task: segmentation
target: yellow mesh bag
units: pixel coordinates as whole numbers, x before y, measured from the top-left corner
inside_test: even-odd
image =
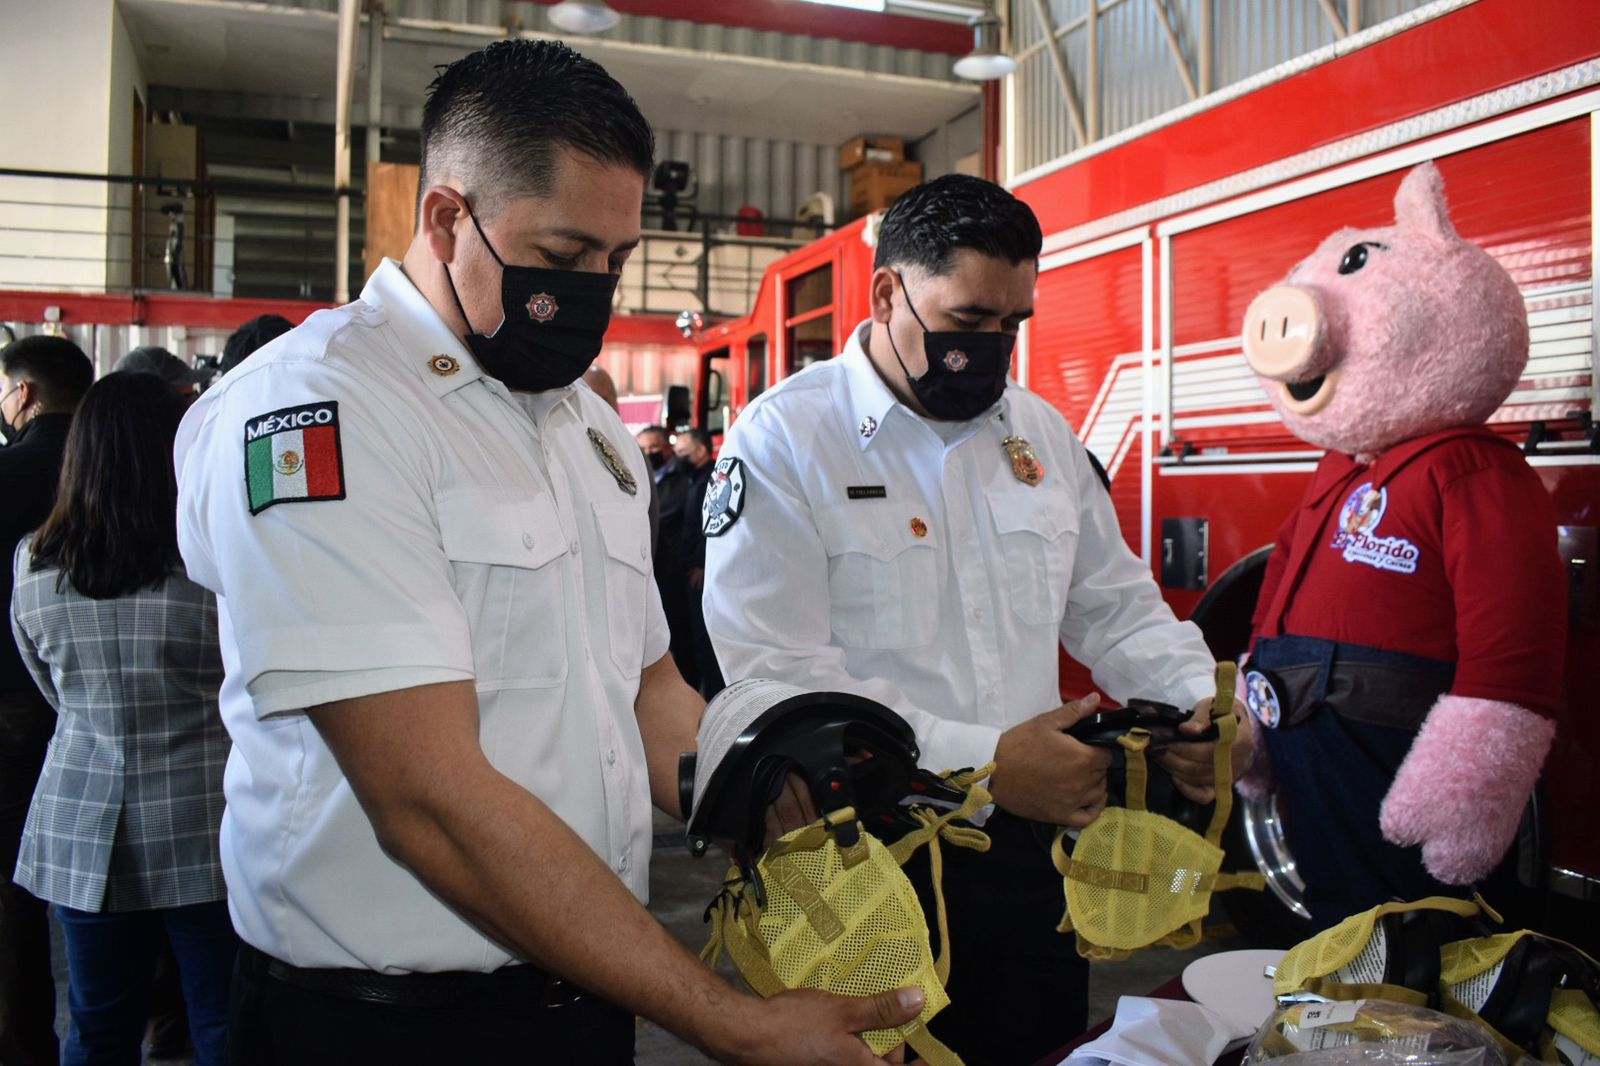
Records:
[[[1231,810],[1231,751],[1237,724],[1232,714],[1235,668],[1232,663],[1218,664],[1215,706],[1226,709],[1217,722],[1219,733],[1214,764],[1216,807],[1205,838],[1177,822],[1146,809],[1148,731],[1136,728],[1118,739],[1127,756],[1127,806],[1107,809],[1081,833],[1070,856],[1065,849],[1065,830],[1058,830],[1052,846],[1052,859],[1063,880],[1066,908],[1058,932],[1076,931],[1078,953],[1089,959],[1116,959],[1157,943],[1186,949],[1200,940],[1212,893],[1237,888],[1264,889],[1264,879],[1255,872],[1219,873],[1224,856],[1218,842]]]
[[[1275,994],[1282,995],[1308,988],[1311,981],[1321,979],[1358,990],[1348,998],[1357,998],[1365,993],[1362,989],[1379,984],[1368,977],[1375,972],[1381,979],[1381,967],[1368,960],[1381,958],[1384,948],[1382,937],[1374,934],[1383,915],[1423,910],[1440,910],[1466,917],[1481,913],[1477,902],[1449,897],[1437,896],[1407,903],[1388,903],[1348,917],[1336,925],[1293,947],[1278,964],[1274,981]],[[1394,999],[1394,994],[1379,997]],[[1386,990],[1395,986],[1382,985]]]
[[[1587,993],[1577,989],[1552,989],[1545,1030],[1524,1049],[1476,1012],[1482,1008],[1498,975],[1494,972],[1522,939],[1531,937],[1569,951],[1595,967],[1593,960],[1573,946],[1526,929],[1439,945],[1439,986],[1432,990],[1442,1013],[1484,1025],[1507,1054],[1516,1059],[1525,1051],[1534,1051],[1544,1063],[1576,1061],[1574,1050],[1600,1057],[1600,1013]],[[1383,916],[1426,910],[1442,911],[1467,918],[1482,914],[1498,924],[1500,917],[1479,898],[1470,901],[1449,897],[1431,897],[1407,903],[1388,903],[1351,917],[1292,948],[1277,966],[1274,984],[1278,996],[1305,991],[1330,1000],[1380,999],[1420,1006],[1429,1001],[1429,992],[1382,982],[1386,946]]]
[[[920,987],[926,1000],[918,1019],[896,1029],[871,1030],[861,1035],[875,1054],[882,1055],[905,1042],[930,1066],[960,1066],[960,1059],[926,1030],[926,1023],[950,1002],[944,987],[950,970],[947,923],[941,888],[942,869],[941,841],[982,851],[990,845],[982,831],[950,823],[969,817],[991,800],[978,781],[991,771],[989,767],[948,779],[968,792],[962,807],[942,814],[923,807],[912,812],[920,826],[888,847],[861,827],[852,808],[845,808],[779,839],[757,865],[766,900],[759,904],[754,884],[743,880],[734,865],[725,890],[712,905],[712,935],[701,957],[713,965],[725,949],[750,987],[765,998],[788,989],[807,988],[854,996],[867,996],[902,987]],[[941,947],[940,958],[933,959],[927,922],[912,884],[900,867],[923,843],[929,846]],[[854,825],[859,836],[855,844],[841,847],[837,832],[844,825]]]
[[[1548,1022],[1554,1033],[1569,1040],[1590,1055],[1600,1056],[1600,1016],[1594,1004],[1583,992],[1573,989],[1561,989],[1553,994]]]

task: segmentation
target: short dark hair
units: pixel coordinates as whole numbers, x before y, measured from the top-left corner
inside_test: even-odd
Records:
[[[39,393],[39,402],[47,409],[70,411],[75,407],[93,382],[94,373],[93,366],[87,355],[73,342],[64,338],[41,334],[19,339],[0,349],[0,372],[13,381],[29,381]]]
[[[69,431],[55,504],[33,539],[31,551],[35,567],[59,567],[58,590],[68,582],[81,594],[96,599],[114,598],[147,587],[158,587],[180,564],[176,527],[177,488],[172,459],[173,444],[186,404],[157,374],[124,370],[106,375],[86,391]]]
[[[1039,258],[1043,236],[1033,209],[997,184],[967,175],[951,174],[928,181],[902,194],[887,211],[880,226],[873,268],[911,266],[936,276],[948,272],[954,252],[967,247],[987,256],[1005,259],[1014,265]]]
[[[230,335],[225,343],[218,368],[219,374],[225,375],[251,354],[272,340],[293,329],[293,322],[278,314],[264,314],[248,321],[240,326]]]
[[[665,440],[669,440],[671,435],[670,431],[663,425],[655,424],[644,426],[636,434],[636,438],[647,433],[660,435]]]
[[[605,164],[629,166],[647,178],[653,168],[654,134],[628,92],[599,65],[557,41],[514,39],[495,42],[442,68],[428,90],[421,123],[421,176],[419,194],[452,176],[466,184],[474,212],[491,219],[511,198],[547,195],[553,183],[559,148],[569,148]]]
[[[709,451],[712,447],[712,440],[709,432],[701,427],[690,427],[679,431],[678,435],[686,437],[696,442]]]

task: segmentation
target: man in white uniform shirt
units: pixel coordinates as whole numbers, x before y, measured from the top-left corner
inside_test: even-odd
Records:
[[[730,429],[706,501],[706,622],[726,678],[770,677],[808,688],[854,691],[898,710],[916,731],[925,766],[938,770],[998,764],[990,786],[999,811],[986,823],[995,847],[981,856],[947,848],[944,879],[952,933],[952,1006],[933,1019],[930,1029],[970,1063],[1031,1063],[1083,1029],[1088,973],[1070,937],[1054,932],[1063,908],[1062,883],[1047,853],[1055,825],[1082,827],[1105,805],[1107,754],[1072,740],[1061,731],[1097,706],[1097,695],[1063,705],[1058,685],[1058,646],[1092,668],[1097,683],[1114,698],[1146,697],[1198,709],[1191,731],[1208,724],[1214,663],[1196,626],[1175,620],[1143,563],[1129,551],[1091,460],[1058,411],[1006,378],[1018,327],[1031,315],[1041,234],[1031,209],[994,184],[953,174],[905,193],[882,219],[871,283],[872,318],[855,330],[841,356],[789,378],[756,400]],[[1189,744],[1160,757],[1182,791],[1198,800],[1210,800],[1210,745]]]
[[[692,747],[703,705],[674,670],[650,567],[645,463],[614,411],[577,380],[598,353],[620,267],[639,240],[644,182],[652,167],[653,135],[631,99],[600,67],[556,43],[513,39],[454,62],[433,84],[425,109],[417,234],[402,264],[386,260],[354,304],[317,314],[229,375],[188,413],[177,446],[182,551],[192,577],[217,592],[226,672],[221,709],[233,739],[222,844],[233,919],[244,940],[230,1021],[230,1059],[247,1064],[631,1062],[636,1011],[729,1061],[826,1063],[872,1059],[856,1032],[915,1017],[920,996],[849,1000],[809,993],[760,1001],[735,991],[674,941],[646,912],[652,802],[677,815],[677,753]]]

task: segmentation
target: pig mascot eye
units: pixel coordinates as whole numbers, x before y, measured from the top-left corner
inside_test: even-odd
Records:
[[[1343,275],[1351,274],[1360,270],[1367,264],[1369,256],[1369,248],[1379,246],[1363,242],[1353,246],[1345,253],[1338,267],[1338,274]]]

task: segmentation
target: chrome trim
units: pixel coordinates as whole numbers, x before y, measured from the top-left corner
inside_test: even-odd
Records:
[[[1551,865],[1549,872],[1549,887],[1552,892],[1582,901],[1600,903],[1600,879],[1573,870]]]
[[[1289,851],[1284,835],[1275,796],[1261,802],[1240,796],[1240,810],[1248,847],[1271,892],[1284,906],[1301,918],[1311,920],[1311,915],[1303,901],[1305,885],[1298,873],[1295,861]]]

